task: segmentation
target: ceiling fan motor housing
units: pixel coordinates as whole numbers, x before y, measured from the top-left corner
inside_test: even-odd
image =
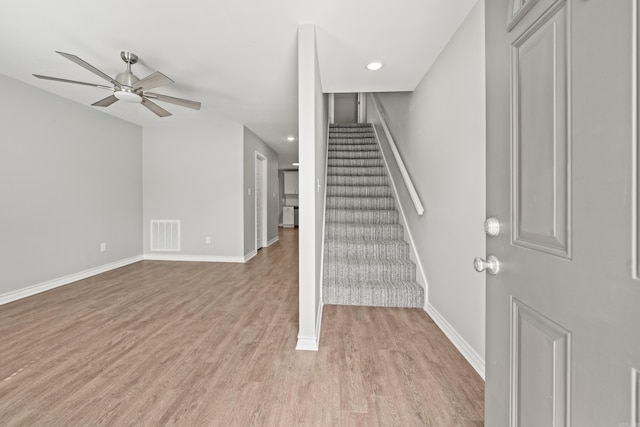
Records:
[[[140,79],[131,72],[131,65],[137,63],[138,57],[132,53],[122,51],[121,56],[122,60],[127,64],[127,70],[116,75],[115,80],[121,84],[122,88],[114,88],[114,95],[119,99],[128,102],[138,103],[142,101],[142,94],[132,88]]]

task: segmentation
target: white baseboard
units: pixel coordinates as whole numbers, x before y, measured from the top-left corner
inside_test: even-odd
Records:
[[[165,254],[147,253],[143,255],[143,260],[166,261],[175,261],[198,262],[209,262],[232,263],[244,263],[246,257],[220,256],[187,255],[171,254]]]
[[[320,334],[322,318],[323,306],[320,302],[318,313],[316,320],[316,336],[312,337],[306,337],[298,336],[297,344],[295,349],[305,351],[318,351],[319,347]]]
[[[424,309],[437,325],[463,356],[482,378],[484,381],[485,377],[485,362],[484,357],[480,356],[458,333],[444,318],[433,306],[428,303]]]
[[[318,351],[318,341],[317,337],[304,337],[298,336],[297,344],[295,349],[300,351]]]
[[[90,277],[143,260],[142,256],[138,255],[133,257],[128,258],[83,271],[30,286],[25,288],[0,295],[0,305],[15,301],[24,298],[62,286]]]
[[[272,239],[268,241],[266,246],[268,247],[275,243],[279,241],[279,236],[277,236]]]
[[[245,263],[257,255],[257,250],[254,250],[244,256],[244,258],[242,262],[246,262]]]

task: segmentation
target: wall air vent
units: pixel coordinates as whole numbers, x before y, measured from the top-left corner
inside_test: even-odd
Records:
[[[151,238],[150,247],[150,251],[166,251],[173,252],[180,251],[180,220],[151,220],[150,223],[151,230],[150,234]]]

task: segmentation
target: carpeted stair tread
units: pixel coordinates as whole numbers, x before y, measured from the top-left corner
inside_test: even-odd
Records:
[[[328,161],[328,166],[331,167],[384,167],[384,161],[380,158],[363,159],[345,158],[329,158]]]
[[[388,179],[386,175],[368,176],[348,176],[337,175],[333,176],[327,176],[327,185],[348,186],[373,186],[388,185]]]
[[[380,240],[395,239],[403,239],[404,233],[403,227],[398,224],[368,224],[340,223],[336,222],[332,223],[327,222],[325,229],[327,238],[358,239]]]
[[[385,210],[395,209],[394,199],[391,197],[374,197],[328,196],[327,199],[327,209],[343,209],[366,210],[380,209]]]
[[[339,166],[329,166],[327,170],[328,170],[328,176],[386,176],[386,172],[384,167],[376,166],[357,166],[353,167]]]
[[[358,123],[348,122],[345,122],[341,123],[335,123],[331,125],[331,128],[365,128],[370,129],[370,124],[368,123]]]
[[[398,213],[395,209],[382,210],[384,209],[374,210],[362,210],[340,209],[328,209],[326,213],[327,215],[327,222],[354,223],[375,224],[389,224],[398,223],[399,217]]]
[[[328,147],[329,152],[334,151],[373,151],[378,152],[378,148],[376,144],[357,144],[339,143],[334,144],[330,144]]]
[[[339,134],[342,136],[333,138],[329,144],[332,145],[350,144],[357,145],[368,145],[372,144],[377,145],[376,139],[372,136],[370,137],[362,136],[362,134],[353,134],[356,136],[349,137],[343,136],[347,134]]]
[[[330,150],[328,154],[328,159],[365,159],[380,158],[379,151],[375,150],[367,151]]]
[[[341,258],[352,257],[360,259],[381,259],[386,258],[390,259],[405,258],[409,258],[409,245],[403,240],[375,240],[377,241],[362,239],[359,240],[329,239],[325,241],[325,255],[329,258]]]
[[[326,193],[328,197],[389,197],[393,194],[390,186],[386,185],[357,186],[351,185],[347,186],[335,185],[328,185]]]
[[[356,257],[328,259],[324,271],[324,278],[328,284],[351,280],[360,281],[382,280],[401,281],[415,281],[416,275],[415,265],[410,259],[372,259],[368,258],[364,259]]]

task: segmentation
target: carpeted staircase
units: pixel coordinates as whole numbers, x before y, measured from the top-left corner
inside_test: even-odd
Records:
[[[330,127],[328,156],[324,270],[323,283],[323,299],[326,304],[398,307],[424,307],[424,290],[416,281],[416,266],[409,258],[409,246],[404,240],[404,230],[400,224],[385,166],[371,124],[335,124]]]

